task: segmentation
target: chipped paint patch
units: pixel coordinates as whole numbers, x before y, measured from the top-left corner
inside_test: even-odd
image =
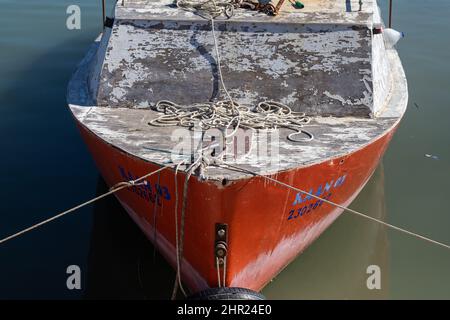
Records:
[[[311,115],[355,116],[368,117],[372,114],[372,89],[370,51],[371,35],[367,27],[329,24],[303,25],[299,24],[261,23],[238,22],[231,19],[216,22],[216,33],[225,83],[235,100],[242,104],[255,105],[265,99],[284,102],[296,111],[303,111]],[[218,80],[217,59],[209,21],[199,18],[195,21],[161,20],[118,20],[113,29],[106,53],[104,65],[101,73],[97,101],[102,106],[135,108],[154,104],[158,101],[169,99],[179,104],[190,104],[226,98]]]

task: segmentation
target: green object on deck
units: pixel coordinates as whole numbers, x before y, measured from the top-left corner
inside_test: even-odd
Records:
[[[295,1],[294,7],[298,9],[302,9],[304,8],[304,4],[299,1]]]

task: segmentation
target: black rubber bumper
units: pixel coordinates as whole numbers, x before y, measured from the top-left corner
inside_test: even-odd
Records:
[[[189,300],[265,300],[265,297],[261,294],[257,292],[244,288],[230,287],[223,287],[219,288],[213,288],[207,289],[203,291],[198,292],[192,295],[187,298]]]

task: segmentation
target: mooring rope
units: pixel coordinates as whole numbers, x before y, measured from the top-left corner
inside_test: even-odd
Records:
[[[198,169],[200,169],[199,177],[201,176],[202,168],[210,164],[205,162],[206,158],[203,154],[204,149],[200,149],[200,144],[199,146],[199,157],[187,168],[186,173],[183,190],[183,197],[181,214],[180,221],[180,231],[178,228],[178,181],[176,176],[180,165],[184,163],[184,161],[180,162],[177,166],[175,170],[175,217],[175,233],[176,237],[175,241],[176,245],[176,277],[172,293],[172,300],[176,299],[177,291],[179,287],[185,296],[187,296],[185,291],[183,288],[181,280],[181,273],[184,245],[185,220],[186,214],[187,203],[188,195],[188,183],[190,178],[194,172]]]
[[[17,237],[33,230],[50,222],[66,215],[88,205],[117,192],[123,189],[134,186],[140,185],[139,182],[157,173],[169,168],[169,166],[164,166],[156,170],[140,177],[140,178],[126,182],[120,182],[114,186],[107,192],[90,200],[89,200],[49,218],[33,225],[27,228],[15,233],[0,240],[0,244],[2,244]]]
[[[184,162],[183,160],[176,166],[174,175],[175,197],[175,205],[174,203],[175,208],[174,210],[175,232],[176,266],[176,276],[171,298],[173,300],[177,299],[176,298],[178,286],[186,297],[186,294],[181,282],[181,270],[180,255],[179,246],[180,238],[179,240],[178,221],[178,181],[177,177],[179,168]]]
[[[153,225],[154,229],[153,236],[154,240],[153,257],[153,261],[155,261],[156,257],[156,249],[158,245],[157,242],[157,210],[157,205],[159,200],[159,196],[160,196],[157,191],[155,194],[155,198],[153,210]],[[157,184],[158,185],[160,185],[160,173],[158,173]]]
[[[283,182],[265,175],[263,175],[253,171],[226,163],[221,164],[215,164],[220,167],[227,168],[250,174],[256,176],[258,176],[273,182],[311,197],[324,202],[331,205],[339,208],[343,210],[367,219],[380,224],[384,226],[428,242],[445,248],[450,250],[450,245],[437,241],[414,232],[401,228],[378,219],[370,216],[359,211],[341,205],[306,191]]]
[[[221,83],[222,86],[229,100],[232,104],[232,107],[236,107],[234,105],[233,99],[229,92],[228,91],[226,86],[225,85],[223,76],[222,71],[221,60],[221,56],[219,51],[217,37],[215,31],[215,27],[214,16],[211,16],[210,20],[211,24],[211,31],[214,43],[214,45],[216,56],[217,66],[219,76]],[[215,6],[216,4],[216,0],[212,0]]]
[[[166,165],[139,178],[126,182],[120,182],[115,185],[107,192],[88,201],[82,203],[72,208],[62,212],[54,216],[0,240],[0,244],[4,243],[26,233],[57,219],[119,191],[126,188],[143,184],[143,180],[168,168],[174,167],[175,171],[174,175],[175,179],[175,229],[176,237],[175,241],[176,249],[176,277],[172,295],[172,299],[176,298],[178,286],[186,297],[186,293],[182,285],[181,278],[181,265],[183,257],[183,249],[185,222],[185,218],[187,202],[188,182],[193,172],[206,163],[230,170],[244,172],[254,176],[258,176],[321,201],[346,211],[380,224],[384,226],[409,235],[419,239],[445,248],[450,250],[450,245],[440,242],[411,231],[396,226],[370,216],[361,212],[344,206],[278,180],[258,173],[250,170],[222,162],[218,159],[214,159],[207,161],[204,156],[201,156],[188,167],[186,171],[183,194],[183,201],[181,217],[181,230],[178,229],[178,187],[177,174],[184,161],[177,164]],[[220,279],[220,273],[218,273],[218,281],[219,285],[225,285],[226,277],[226,264],[223,273],[223,283]]]
[[[222,287],[221,284],[220,269],[219,259],[217,256],[215,260],[216,262],[217,278],[218,286],[219,288]]]

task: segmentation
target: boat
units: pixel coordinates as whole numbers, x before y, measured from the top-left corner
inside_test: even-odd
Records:
[[[176,271],[177,279],[175,286],[192,294],[237,288],[258,292],[327,229],[352,202],[368,181],[380,162],[406,110],[408,94],[406,77],[392,38],[393,30],[384,26],[376,0],[355,1],[321,0],[287,1],[256,3],[252,1],[126,0],[117,2],[113,17],[106,19],[104,31],[91,46],[70,80],[67,95],[68,105],[82,136],[108,187],[127,186],[114,194],[130,216]]]
[[[374,299],[388,299],[392,280],[390,274],[391,253],[388,241],[387,229],[379,224],[368,223],[363,219],[348,219],[339,221],[322,237],[315,242],[314,248],[301,258],[294,261],[272,282],[262,290],[263,295],[269,299]],[[86,274],[85,299],[166,299],[171,296],[173,271],[169,264],[161,257],[114,197],[108,197],[93,205],[92,229],[90,240]],[[383,165],[380,165],[356,200],[351,204],[354,209],[365,209],[365,213],[377,219],[386,220],[387,216]],[[367,268],[375,264],[382,270],[381,289],[368,290],[365,277],[368,277]],[[102,178],[98,177],[96,196],[100,196],[109,191]]]

